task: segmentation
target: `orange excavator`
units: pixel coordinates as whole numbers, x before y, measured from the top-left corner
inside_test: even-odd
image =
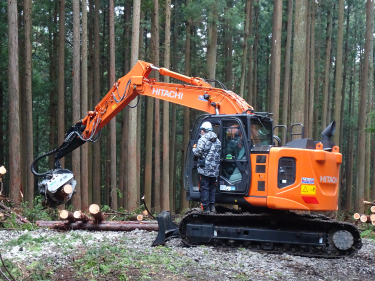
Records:
[[[362,244],[358,229],[352,224],[331,219],[324,216],[294,211],[336,211],[338,206],[338,190],[339,170],[342,159],[339,148],[330,140],[336,128],[334,121],[324,130],[320,142],[304,137],[303,124],[293,124],[289,130],[283,125],[273,126],[272,114],[265,112],[257,112],[242,98],[228,89],[221,82],[182,75],[164,68],[159,68],[150,63],[139,61],[130,72],[118,80],[95,108],[68,130],[63,145],[36,158],[31,167],[34,174],[45,178],[39,183],[39,190],[49,206],[56,206],[69,200],[72,194],[62,199],[56,195],[68,184],[75,188],[76,182],[71,171],[61,168],[59,160],[70,152],[88,141],[96,142],[100,136],[101,129],[132,100],[142,95],[152,97],[203,111],[207,113],[198,117],[191,134],[187,150],[184,174],[184,185],[187,200],[200,202],[197,167],[197,161],[192,152],[193,145],[197,143],[200,135],[200,126],[203,122],[210,121],[222,144],[220,171],[216,184],[216,203],[237,205],[238,208],[217,207],[217,213],[205,213],[197,209],[190,209],[181,220],[178,228],[179,236],[186,245],[210,244],[215,245],[242,245],[260,251],[318,257],[339,257],[352,255],[361,248]],[[176,233],[176,228],[170,220],[168,212],[162,212],[158,219],[160,229],[158,238],[154,245],[163,244],[166,236]],[[34,168],[36,161],[55,153],[55,168],[45,173],[37,173]],[[148,77],[152,71],[157,71],[161,74],[182,81],[182,84],[160,82]],[[272,133],[278,126],[286,129],[289,140],[282,141]],[[210,86],[211,81],[219,83],[221,88]],[[301,133],[293,133],[294,127],[301,127]]]

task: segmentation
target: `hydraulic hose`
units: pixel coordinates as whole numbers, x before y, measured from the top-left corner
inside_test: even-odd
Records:
[[[43,158],[44,158],[59,151],[60,148],[61,147],[57,148],[41,155],[36,158],[31,165],[31,170],[34,175],[39,177],[48,175],[49,173],[50,175],[50,171],[48,171],[44,173],[39,173],[35,171],[34,167],[37,162]]]

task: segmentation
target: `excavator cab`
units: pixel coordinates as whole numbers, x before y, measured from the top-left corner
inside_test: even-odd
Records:
[[[227,204],[249,205],[244,198],[248,195],[252,180],[252,159],[251,155],[253,150],[269,150],[273,143],[272,128],[272,119],[266,116],[243,114],[238,114],[234,115],[202,115],[198,117],[194,125],[194,128],[191,134],[187,150],[184,181],[185,188],[187,192],[187,200],[192,201],[200,201],[199,184],[199,175],[197,171],[197,166],[198,160],[194,155],[192,151],[193,146],[197,143],[200,137],[200,127],[202,123],[207,121],[211,122],[214,131],[217,135],[222,145],[221,153],[220,174],[216,182],[216,203]]]

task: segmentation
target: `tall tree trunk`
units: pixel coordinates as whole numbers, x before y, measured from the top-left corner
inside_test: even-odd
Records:
[[[12,98],[9,99],[9,162],[10,194],[10,198],[16,201],[21,201],[21,197],[20,193],[21,189],[21,176],[20,133],[19,102],[19,75],[18,52],[18,31],[17,8],[17,1],[8,0],[8,55],[9,59],[8,64],[8,89],[11,89],[12,93]]]
[[[317,36],[316,49],[316,53],[315,58],[316,56],[317,65],[315,86],[314,97],[315,95],[314,105],[315,103],[314,110],[313,120],[314,126],[313,135],[314,135],[313,139],[318,139],[320,134],[319,127],[319,120],[321,115],[320,96],[320,88],[321,74],[320,65],[321,51],[320,53],[321,45],[320,36]],[[319,11],[317,14],[318,18],[317,22],[318,30],[318,34],[322,34],[321,23],[321,14]]]
[[[348,145],[346,161],[345,161],[347,166],[346,169],[346,190],[345,209],[347,212],[352,210],[352,198],[353,174],[353,170],[354,164],[353,166],[354,159],[353,155],[354,151],[354,125],[350,122],[348,126],[348,132],[347,141]],[[351,72],[350,78],[349,95],[349,113],[348,111],[349,116],[354,116],[354,111],[355,105],[354,107],[355,100],[354,96],[355,88],[355,84],[356,83],[352,82],[355,76],[355,72],[356,68],[355,61],[353,61],[353,66]]]
[[[170,200],[171,212],[176,212],[176,152],[176,127],[177,109],[177,105],[174,103],[172,104],[171,121],[170,151]],[[172,41],[173,49],[172,54],[173,62],[171,66],[173,71],[178,72],[177,63],[178,65],[178,45],[177,47],[178,33],[179,29],[177,24],[179,19],[178,18],[178,8],[179,10],[178,0],[175,0],[174,3],[173,27],[173,34]]]
[[[117,197],[117,184],[116,161],[116,115],[110,122],[109,126],[110,134],[110,146],[111,152],[110,150],[111,178],[110,188],[111,200],[111,205],[112,209],[117,210],[118,206]],[[109,76],[110,86],[116,82],[115,75],[115,44],[114,9],[114,0],[109,0],[109,65],[108,70]]]
[[[161,209],[169,211],[170,209],[170,190],[169,171],[170,167],[169,163],[170,159],[169,150],[170,150],[169,143],[169,106],[169,102],[165,101],[163,103],[163,174],[161,198]],[[170,69],[170,34],[171,4],[171,0],[166,0],[165,5],[165,37],[164,60],[164,67]],[[169,83],[169,76],[164,76],[164,82]]]
[[[311,17],[310,13],[311,9],[310,6],[313,2],[309,1],[307,3],[307,10],[306,31],[306,47],[305,68],[305,95],[304,114],[304,118],[303,122],[305,129],[305,138],[306,136],[306,132],[310,131],[309,130],[309,124],[308,120],[309,114],[309,98],[310,72],[309,74],[310,68],[310,37],[311,29],[310,31]]]
[[[240,90],[240,97],[244,97],[245,82],[246,70],[247,55],[248,49],[248,44],[250,25],[250,14],[252,7],[252,0],[245,2],[245,16],[244,35],[243,52],[243,56],[241,66]]]
[[[185,49],[185,69],[184,73],[186,76],[190,76],[190,68],[191,52],[190,47],[191,49],[191,31],[192,19],[188,19],[186,23],[186,32]],[[184,107],[184,116],[183,139],[183,150],[188,146],[189,139],[190,121],[189,123],[190,117],[190,111],[188,107]],[[189,207],[189,203],[186,199],[186,193],[182,182],[180,192],[180,213],[185,209]],[[183,169],[186,157],[186,153],[182,152],[183,157],[181,169]],[[191,0],[187,0],[187,7],[189,8],[191,5]]]
[[[93,71],[94,73],[93,64],[94,63],[93,56],[94,58],[93,51],[94,53],[93,46],[93,39],[94,21],[93,23],[94,15],[94,0],[89,0],[89,12],[88,23],[89,21],[88,27],[89,31],[88,38],[88,55],[89,59],[88,68],[88,109],[93,111],[93,89],[94,82],[93,75],[94,77]],[[92,187],[93,181],[93,147],[91,142],[87,143],[88,149],[87,155],[88,157],[88,201],[90,206],[92,204],[93,192],[93,185]]]
[[[253,64],[253,79],[252,83],[253,87],[252,92],[253,99],[252,101],[252,105],[257,112],[258,108],[257,98],[258,92],[258,80],[257,76],[258,66],[258,56],[259,36],[259,11],[260,9],[259,4],[260,6],[259,0],[255,0],[254,9],[255,22],[254,25],[255,35],[255,39],[253,49],[254,49]]]
[[[82,0],[81,4],[82,6],[82,62],[81,69],[82,73],[81,90],[81,114],[82,118],[87,115],[88,109],[88,85],[87,48],[87,0]],[[81,195],[81,211],[87,212],[89,207],[88,192],[88,145],[86,144],[81,147]]]
[[[313,120],[314,110],[314,102],[315,96],[314,98],[315,72],[315,25],[316,7],[317,3],[313,2],[311,4],[311,30],[310,37],[311,35],[310,44],[310,85],[309,89],[310,93],[309,97],[309,101],[308,122],[309,126],[308,127],[307,137],[312,138],[313,136],[313,128],[314,124]],[[318,63],[319,65],[319,61],[317,61]]]
[[[253,92],[252,94],[253,88],[253,82],[252,84],[253,78],[253,43],[252,43],[251,43],[248,48],[249,48],[249,54],[247,58],[243,59],[248,60],[248,70],[247,79],[248,77],[247,86],[247,94],[246,99],[249,104],[253,106]],[[250,6],[249,19],[249,31],[248,38],[253,42],[253,40],[251,40],[253,36],[253,0],[246,1],[248,2],[246,3]]]
[[[369,56],[369,70],[368,95],[367,116],[367,123],[366,127],[371,129],[372,121],[369,115],[372,110],[373,104],[373,79],[374,75],[373,54],[373,35],[370,39]],[[370,197],[371,179],[371,148],[372,140],[371,142],[372,134],[369,130],[366,133],[366,154],[365,159],[366,157],[365,184],[364,186],[365,190],[364,195],[365,200],[374,200],[375,198]]]
[[[155,212],[160,212],[161,194],[161,186],[160,163],[161,165],[160,156],[160,99],[155,99],[155,129],[154,131],[155,135],[154,150],[155,148],[154,165],[155,168],[154,173],[154,204]],[[154,38],[152,40],[152,46],[153,48],[152,53],[154,58],[153,61],[156,66],[160,65],[159,64],[159,9],[158,0],[154,0],[154,10],[152,16],[152,26]],[[159,81],[159,74],[156,72],[154,76]]]
[[[59,15],[59,33],[58,68],[58,102],[59,106],[57,107],[58,123],[58,144],[60,144],[64,141],[65,135],[65,75],[64,69],[65,57],[65,0],[60,0]],[[62,158],[60,161],[61,166],[65,168],[65,158]]]
[[[72,98],[73,102],[72,119],[72,123],[75,124],[80,118],[80,67],[80,21],[79,17],[80,15],[79,2],[74,0],[73,5],[73,93]],[[81,175],[80,170],[81,166],[80,157],[80,148],[76,148],[72,153],[72,169],[75,174],[75,180],[77,181],[76,190],[76,194],[72,197],[73,209],[77,210],[81,210]]]
[[[365,183],[365,169],[363,169],[363,163],[365,163],[365,156],[366,152],[365,147],[365,140],[366,134],[365,130],[366,124],[366,107],[368,83],[369,54],[370,53],[371,39],[373,32],[372,28],[373,24],[373,3],[371,0],[367,0],[366,7],[366,28],[365,47],[363,63],[363,68],[361,85],[360,92],[360,97],[358,125],[359,129],[358,136],[358,144],[357,179],[357,193],[355,205],[355,211],[362,213],[364,212],[364,204],[363,206]]]
[[[292,89],[291,100],[292,100],[291,107],[293,109],[291,112],[291,123],[299,123],[303,122],[304,118],[304,109],[305,87],[305,69],[306,45],[306,33],[305,35],[306,28],[306,24],[307,0],[299,0],[301,1],[296,1],[295,8],[294,40],[293,65]]]
[[[32,10],[32,0],[24,0],[24,15],[25,41],[25,93],[26,129],[25,127],[26,134],[25,138],[27,139],[26,156],[26,163],[30,164],[33,160],[33,130],[32,107],[32,52],[31,39],[32,17],[31,18]],[[27,181],[26,183],[28,208],[33,206],[34,192],[34,179],[30,169],[27,169]]]
[[[273,72],[271,76],[272,81],[271,85],[273,85],[272,88],[270,100],[270,110],[273,114],[273,118],[275,125],[279,124],[279,110],[280,88],[280,70],[281,64],[280,66],[281,58],[281,43],[282,11],[282,1],[274,0],[274,18],[275,20],[273,24],[274,26],[274,41],[272,42],[273,50],[272,59],[272,63],[273,67],[272,68]]]
[[[233,30],[232,25],[230,19],[226,18],[225,21],[224,27],[225,31],[224,38],[224,46],[225,50],[224,55],[224,77],[225,77],[224,81],[225,83],[229,88],[234,90],[233,79],[233,54],[232,56],[233,48]],[[225,9],[226,9],[224,13],[227,13],[233,6],[233,1],[231,0],[227,0],[226,3],[227,5]]]
[[[329,105],[328,101],[329,97],[329,77],[331,62],[330,64],[331,58],[331,53],[330,55],[331,50],[332,22],[332,14],[331,7],[328,9],[330,9],[327,13],[327,18],[326,39],[325,61],[325,67],[324,71],[325,75],[323,94],[323,102],[321,128],[323,130],[326,128],[327,124],[327,115],[329,110],[328,105]]]
[[[121,138],[121,148],[119,176],[119,189],[123,196],[121,205],[127,210],[127,187],[128,165],[127,155],[128,149],[127,147],[128,143],[127,139],[129,122],[129,107],[125,107],[123,111],[122,127]],[[124,61],[124,74],[127,74],[130,70],[130,36],[131,6],[131,2],[128,0],[125,3],[125,7],[124,18],[125,28],[124,32],[125,36]]]
[[[343,32],[344,10],[344,0],[339,0],[339,5],[338,9],[339,14],[338,19],[337,45],[336,64],[335,92],[334,119],[336,122],[336,133],[333,137],[333,141],[338,145],[340,140],[341,122],[341,105],[342,95],[341,91],[342,83],[342,60],[343,38]]]
[[[137,196],[137,175],[140,171],[137,168],[137,113],[137,107],[129,109],[129,116],[128,155],[129,162],[128,171],[128,191],[127,189],[128,209],[133,210],[137,207],[139,199]],[[131,68],[136,64],[138,59],[139,45],[139,39],[140,17],[140,8],[141,0],[133,0],[133,28],[131,50]],[[135,98],[130,104],[130,106],[135,106],[137,101]]]
[[[208,32],[207,53],[207,67],[208,75],[210,79],[215,79],[216,69],[216,63],[217,43],[217,39],[218,33],[217,29],[218,11],[218,0],[214,0],[212,10],[212,15],[213,16],[209,17],[208,24]]]
[[[94,106],[100,102],[100,56],[99,58],[100,50],[99,32],[100,16],[99,18],[100,0],[95,0],[95,4],[94,27],[94,68],[94,89],[93,100]],[[97,143],[93,147],[93,203],[101,205],[101,164],[100,149],[101,143],[100,138]]]
[[[285,64],[284,62],[285,67],[284,71],[285,75],[284,74],[283,91],[283,107],[282,124],[288,125],[289,111],[288,109],[290,104],[290,75],[291,73],[290,68],[291,44],[292,34],[293,4],[293,0],[288,0],[288,14],[287,33],[287,37],[285,51]],[[282,135],[282,141],[285,143],[287,139],[287,132],[283,130]]]

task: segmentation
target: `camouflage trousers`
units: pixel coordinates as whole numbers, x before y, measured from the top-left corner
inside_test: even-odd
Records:
[[[200,185],[200,200],[203,208],[213,206],[215,202],[215,189],[216,177],[209,177],[202,175],[200,175],[199,183]]]

